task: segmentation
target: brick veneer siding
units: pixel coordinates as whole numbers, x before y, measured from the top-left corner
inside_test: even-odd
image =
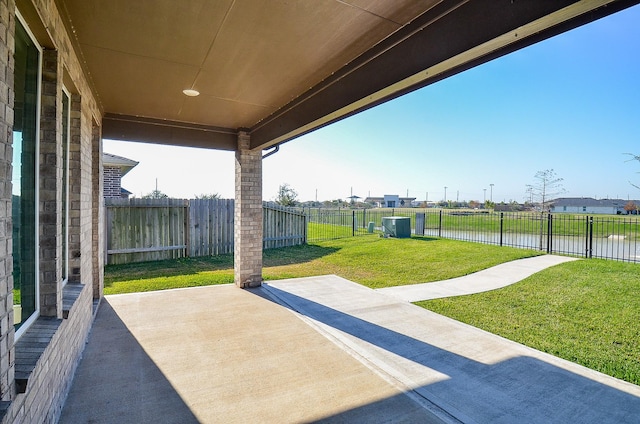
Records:
[[[55,0],[27,0],[21,3],[22,15],[33,32],[44,47],[40,125],[39,226],[40,241],[39,258],[40,316],[16,342],[13,323],[12,290],[12,240],[11,193],[12,139],[14,96],[14,37],[16,21],[15,0],[0,0],[0,423],[52,423],[57,421],[79,360],[93,319],[94,296],[100,298],[103,278],[100,258],[103,254],[102,239],[102,198],[100,126],[102,115],[57,9]],[[71,94],[69,174],[69,282],[63,290],[61,283],[62,220],[62,80]]]
[[[263,235],[262,198],[262,150],[250,151],[249,134],[240,131],[238,138],[238,146],[235,156],[235,200],[234,223],[234,280],[236,285],[242,288],[261,286],[262,281],[262,257]]]
[[[103,176],[104,174],[104,190],[103,190],[105,198],[121,198],[121,171],[119,167],[109,166],[108,165],[104,167]]]
[[[81,127],[81,105],[80,96],[76,94],[71,94],[70,117],[70,133],[69,156],[69,201],[70,205],[69,216],[69,282],[79,283],[82,279],[81,268],[82,248],[81,239],[83,232],[81,223],[83,217],[86,213],[82,214],[83,208],[81,194],[82,182],[81,151],[81,136],[82,132]]]
[[[13,286],[12,242],[12,218],[10,214],[12,207],[12,187],[11,183],[13,150],[12,146],[13,110],[14,52],[13,35],[15,31],[15,19],[13,12],[15,5],[13,0],[0,0],[0,401],[7,402],[12,399],[14,387],[14,352],[13,301],[12,290]]]
[[[57,52],[53,50],[45,50],[43,54],[41,100],[40,133],[39,153],[40,157],[39,177],[39,246],[40,314],[44,316],[61,317],[62,309],[61,273],[62,241],[62,177],[61,95],[59,97],[57,91],[61,84],[61,70]]]
[[[16,378],[18,382],[25,371],[29,371],[24,392],[17,394],[7,410],[1,423],[55,423],[60,415],[72,382],[72,378],[84,348],[93,318],[91,286],[69,283],[65,289],[70,305],[67,320],[51,317],[41,317],[15,345],[17,360],[23,363],[16,370]],[[30,341],[32,334],[40,340],[48,338],[49,342],[44,349],[40,349],[40,343]],[[39,356],[35,364],[28,359],[36,350]]]
[[[91,256],[87,255],[83,256],[84,262],[84,269],[93,273],[93,299],[99,299],[103,296],[104,280],[104,275],[103,271],[105,262],[104,241],[104,219],[105,215],[104,206],[104,200],[101,194],[103,191],[102,169],[103,165],[102,160],[103,156],[101,131],[101,127],[96,122],[91,122],[92,127],[91,130],[92,141],[91,146],[91,157],[85,157],[85,168],[92,166],[91,171],[91,183],[90,192],[85,194],[85,202],[90,202],[93,206],[90,222],[84,224],[90,228],[86,228],[86,234],[91,234],[91,245],[92,247]]]

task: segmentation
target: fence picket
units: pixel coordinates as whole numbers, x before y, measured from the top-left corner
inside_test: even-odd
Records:
[[[234,243],[234,201],[225,199],[105,199],[105,214],[106,230],[105,251],[106,263],[115,264],[175,258],[186,256],[194,257],[233,253]],[[265,248],[274,248],[306,243],[306,218],[304,214],[274,205],[265,204],[263,209],[264,243]]]

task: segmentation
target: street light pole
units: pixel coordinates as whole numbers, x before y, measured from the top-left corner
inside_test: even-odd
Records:
[[[494,184],[492,182],[490,185],[491,190],[490,191],[490,201],[493,202],[492,197],[493,188]]]
[[[486,203],[486,188],[484,188],[483,191],[484,191],[483,204]]]
[[[445,186],[444,189],[444,200],[446,204],[447,201],[447,186]]]

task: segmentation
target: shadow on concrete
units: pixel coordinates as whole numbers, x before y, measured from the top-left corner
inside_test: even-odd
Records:
[[[511,423],[516,422],[541,423],[637,423],[640,416],[640,398],[531,356],[518,356],[492,364],[481,363],[406,335],[331,308],[268,285],[267,290],[285,306],[303,315],[407,360],[421,366],[445,375],[440,381],[413,389],[415,393],[463,422]],[[368,405],[325,418],[327,422],[349,422],[352,417],[360,417],[367,414],[367,410],[376,411],[376,405]],[[411,326],[420,326],[421,322],[413,322]]]
[[[156,423],[195,423],[199,422],[168,380],[154,363],[118,316],[105,297],[102,301],[81,361],[77,369],[71,389],[64,406],[59,423],[64,424],[108,424],[115,423],[123,424]],[[91,343],[91,339],[98,339],[101,343]]]

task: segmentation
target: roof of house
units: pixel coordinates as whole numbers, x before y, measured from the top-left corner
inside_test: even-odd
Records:
[[[118,167],[121,169],[121,176],[123,176],[136,166],[137,166],[139,162],[123,157],[108,153],[103,152],[103,166],[107,166]]]
[[[554,207],[565,207],[563,206],[572,207],[623,207],[630,201],[640,205],[640,200],[609,199],[597,199],[586,197],[581,197],[579,198],[558,198],[552,202]]]
[[[370,196],[365,198],[364,202],[367,203],[383,202],[384,201],[384,197],[372,197]],[[401,201],[410,202],[414,201],[417,197],[399,197],[397,198]]]

